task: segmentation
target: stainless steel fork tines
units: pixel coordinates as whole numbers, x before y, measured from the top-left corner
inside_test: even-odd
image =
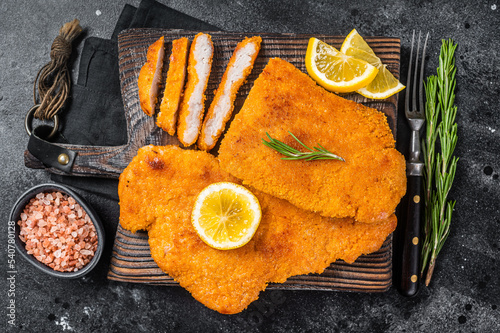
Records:
[[[410,143],[410,151],[407,172],[408,176],[421,176],[423,172],[423,165],[420,159],[421,152],[420,143],[420,131],[425,121],[424,106],[424,92],[423,85],[424,77],[425,55],[429,33],[426,34],[425,40],[421,57],[421,63],[419,69],[419,56],[421,43],[421,32],[419,32],[415,60],[413,59],[413,55],[415,40],[415,31],[413,31],[410,58],[408,69],[406,92],[405,99],[405,114],[412,131]],[[410,90],[412,94],[410,107]],[[414,61],[414,72],[412,76],[413,63]],[[420,73],[417,72],[420,68]],[[418,93],[418,102],[417,100]]]

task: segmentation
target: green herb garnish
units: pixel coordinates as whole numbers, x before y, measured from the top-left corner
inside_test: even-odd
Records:
[[[310,151],[308,152],[302,152],[297,150],[278,140],[273,138],[266,132],[266,134],[269,139],[269,141],[262,139],[264,145],[269,147],[286,156],[281,159],[288,160],[303,160],[307,161],[332,159],[336,160],[345,161],[342,157],[336,155],[330,152],[318,143],[318,147],[314,147],[314,150],[308,147],[304,144],[296,137],[290,132],[289,133],[294,139],[304,147]]]
[[[447,41],[443,40],[439,60],[437,75],[433,75],[428,78],[425,87],[427,100],[425,109],[426,115],[426,136],[422,143],[424,158],[425,204],[425,222],[424,227],[425,239],[422,250],[422,261],[421,276],[427,270],[425,284],[429,286],[435,266],[437,257],[449,234],[452,214],[456,201],[447,200],[454,178],[458,159],[453,153],[457,142],[457,126],[455,119],[458,107],[454,106],[456,81],[455,77],[456,71],[454,53],[457,46],[451,39]]]

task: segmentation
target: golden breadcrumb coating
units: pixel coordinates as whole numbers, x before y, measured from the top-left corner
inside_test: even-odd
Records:
[[[242,312],[270,282],[283,282],[290,276],[311,273],[320,273],[334,261],[342,259],[349,263],[354,262],[358,256],[378,250],[386,238],[396,228],[396,217],[392,215],[383,221],[371,224],[359,223],[351,219],[326,218],[314,213],[300,209],[285,201],[250,188],[259,200],[263,215],[258,229],[251,241],[241,248],[223,251],[211,248],[200,239],[191,223],[191,210],[200,191],[211,183],[222,181],[240,182],[220,168],[217,159],[203,151],[184,150],[174,146],[146,146],[141,149],[120,177],[119,189],[120,203],[120,222],[123,227],[130,230],[148,229],[149,241],[152,257],[161,269],[172,277],[191,293],[193,297],[208,307],[221,313],[230,314]]]
[[[159,82],[161,78],[161,72],[163,67],[164,47],[164,38],[163,36],[149,46],[147,53],[147,60],[141,69],[138,80],[139,99],[141,108],[148,116],[152,116],[154,114],[156,105],[159,87]]]
[[[188,75],[183,96],[179,110],[177,129],[177,134],[180,142],[185,146],[189,146],[195,143],[198,137],[201,127],[205,109],[206,90],[211,70],[214,49],[210,34],[198,33],[191,44],[188,61]]]
[[[166,80],[163,98],[160,107],[160,111],[157,117],[156,124],[171,135],[175,135],[179,105],[182,95],[186,74],[186,70],[189,41],[187,38],[183,37],[172,41],[172,51],[169,60],[169,67]]]
[[[208,151],[212,149],[216,144],[225,127],[227,121],[231,118],[234,107],[234,102],[239,89],[245,83],[248,76],[251,72],[256,58],[259,52],[262,39],[258,35],[250,38],[247,37],[237,45],[229,61],[213,100],[205,117],[201,131],[197,144],[198,148]]]
[[[405,159],[395,148],[395,141],[384,114],[374,109],[340,97],[321,88],[308,76],[286,61],[276,58],[271,59],[253,86],[241,110],[235,117],[222,141],[219,153],[221,167],[247,184],[272,195],[287,200],[298,207],[330,217],[353,217],[359,222],[372,223],[384,220],[393,214],[406,189]],[[290,136],[289,131],[310,148],[320,144],[331,152],[344,158],[345,162],[334,160],[307,161],[283,160],[283,155],[261,143],[263,138],[267,140],[266,131],[271,136],[301,151],[306,150]]]

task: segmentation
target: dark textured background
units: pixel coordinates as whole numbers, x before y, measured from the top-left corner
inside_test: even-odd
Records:
[[[459,141],[455,152],[460,158],[451,198],[457,200],[450,236],[440,256],[431,286],[423,289],[414,299],[401,297],[394,288],[383,294],[369,294],[305,291],[267,291],[242,314],[229,316],[216,313],[196,301],[183,289],[111,282],[106,279],[111,246],[118,215],[118,207],[115,202],[83,192],[105,222],[108,234],[107,249],[97,269],[87,277],[72,281],[63,281],[41,274],[20,257],[16,256],[17,280],[15,285],[16,327],[8,326],[6,313],[8,284],[2,279],[1,289],[3,314],[0,323],[11,331],[34,332],[64,331],[85,332],[174,332],[247,331],[294,332],[305,331],[362,332],[498,332],[500,325],[500,285],[498,261],[500,242],[500,166],[499,63],[500,3],[489,1],[366,1],[172,1],[163,0],[162,3],[228,31],[313,33],[345,35],[354,27],[364,36],[379,35],[400,37],[402,42],[402,73],[405,73],[411,30],[420,29],[431,33],[427,74],[435,73],[441,38],[453,38],[459,45],[457,52],[457,96]],[[0,7],[0,138],[2,153],[0,160],[2,205],[0,242],[2,250],[2,276],[6,276],[8,214],[16,198],[29,187],[50,180],[45,171],[24,168],[23,157],[28,138],[23,129],[24,114],[32,105],[32,84],[37,71],[49,60],[50,45],[62,24],[78,17],[88,36],[109,38],[124,4],[139,5],[140,0],[116,1],[93,0],[85,1],[55,0],[21,1],[1,0]],[[405,153],[406,124],[399,119],[399,149]],[[77,59],[73,66],[76,77]]]

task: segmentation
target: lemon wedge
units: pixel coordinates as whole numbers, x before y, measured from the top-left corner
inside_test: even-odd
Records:
[[[365,97],[375,99],[385,99],[397,93],[406,87],[399,82],[376,55],[366,42],[354,28],[346,38],[343,43],[340,51],[347,55],[367,62],[374,66],[378,69],[378,74],[367,86],[359,88],[357,92]]]
[[[209,185],[201,191],[196,200],[191,217],[192,223],[196,231],[200,237],[205,243],[213,248],[224,250],[239,248],[248,243],[255,233],[260,223],[262,213],[260,205],[257,198],[247,189],[240,185],[228,182],[220,182]]]
[[[367,62],[344,54],[333,47],[315,38],[310,38],[306,54],[305,62],[308,73],[313,79],[326,89],[330,91],[344,93],[355,91],[367,85],[376,77],[378,70],[375,66],[371,65]]]

